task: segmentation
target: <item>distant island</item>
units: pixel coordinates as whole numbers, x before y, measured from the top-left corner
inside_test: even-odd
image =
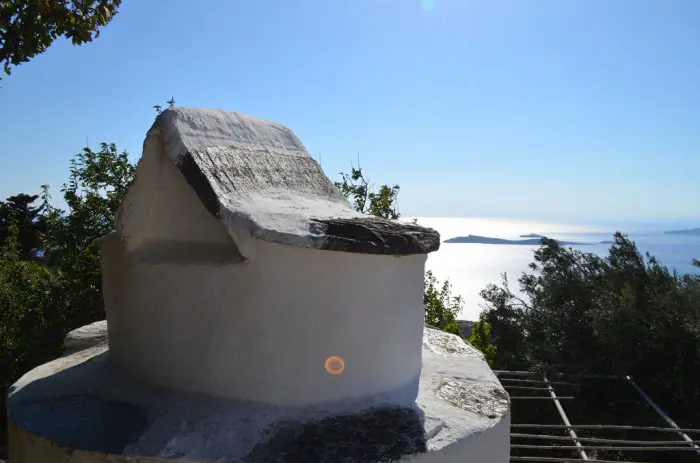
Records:
[[[519,238],[535,238],[539,239],[546,238],[544,235],[534,234],[525,234],[523,235],[519,235]]]
[[[508,245],[540,245],[542,236],[540,235],[520,235],[523,236],[536,236],[536,238],[513,240],[480,236],[476,235],[468,235],[468,236],[449,238],[451,239],[444,240],[444,243],[454,243],[485,244]],[[554,240],[561,245],[585,245],[591,243],[583,243],[562,241]]]
[[[696,228],[692,229],[678,230],[666,231],[663,233],[667,234],[674,234],[687,235],[691,235],[700,236],[700,228]]]

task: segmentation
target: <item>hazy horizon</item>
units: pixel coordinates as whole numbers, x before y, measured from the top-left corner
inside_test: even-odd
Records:
[[[491,216],[428,215],[420,216],[410,216],[402,215],[402,219],[408,220],[417,219],[472,219],[497,221],[502,220],[513,222],[532,223],[560,225],[568,227],[587,227],[604,232],[609,232],[630,230],[635,231],[649,231],[654,232],[684,229],[700,228],[700,218],[687,217],[675,218],[654,218],[631,220],[588,220],[584,221],[564,220],[543,217]],[[538,233],[537,230],[522,233]]]
[[[475,320],[478,316],[482,301],[478,294],[489,283],[500,284],[502,272],[508,274],[512,289],[518,292],[517,279],[532,261],[537,245],[513,245],[442,243],[438,251],[429,255],[426,266],[440,281],[450,279],[454,295],[461,295],[464,300],[464,310],[459,319]],[[612,240],[612,234],[616,229],[604,226],[593,226],[589,224],[569,224],[541,221],[514,220],[491,218],[419,217],[417,223],[435,228],[441,235],[441,240],[471,234],[499,238],[514,239],[522,234],[539,233],[553,238],[591,244],[583,246],[570,246],[583,251],[605,256],[610,245],[599,243],[604,240]],[[657,258],[661,264],[676,269],[682,273],[700,273],[700,269],[691,266],[691,259],[700,257],[700,236],[664,235],[665,227],[661,226],[655,228],[648,227],[620,229],[635,242],[642,253],[648,252]]]

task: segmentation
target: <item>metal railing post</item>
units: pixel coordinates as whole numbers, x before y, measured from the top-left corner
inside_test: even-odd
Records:
[[[693,447],[698,454],[700,454],[700,447],[685,433],[679,427],[654,401],[634,382],[630,375],[625,377],[629,383],[639,394],[654,410],[657,414],[667,422],[670,426],[676,430],[681,437]]]
[[[577,448],[582,460],[589,460],[584,448],[578,439],[578,437],[569,420],[561,404],[558,399],[556,394],[553,388],[545,375],[542,376],[546,385],[563,422],[567,427],[570,435],[574,443]]]

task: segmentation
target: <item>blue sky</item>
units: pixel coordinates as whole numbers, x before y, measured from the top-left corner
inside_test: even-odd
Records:
[[[401,184],[400,207],[404,215],[509,217],[580,222],[700,218],[700,0],[432,0],[208,0],[125,0],[119,13],[96,42],[79,48],[59,40],[44,54],[16,68],[0,89],[0,198],[19,192],[37,192],[42,182],[53,186],[54,197],[67,177],[69,159],[87,143],[114,142],[136,161],[146,132],[155,116],[152,106],[174,96],[178,105],[230,109],[281,122],[293,129],[332,178],[360,156],[361,165],[374,182]]]

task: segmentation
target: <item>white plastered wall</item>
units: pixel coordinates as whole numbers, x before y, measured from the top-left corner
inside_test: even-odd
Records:
[[[109,331],[110,356],[121,366],[164,385],[205,393],[290,406],[341,400],[395,391],[400,402],[414,399],[420,366],[423,323],[422,297],[424,256],[374,256],[297,248],[258,241],[255,262],[226,264],[188,263],[140,263],[125,253],[125,247],[115,238],[103,245],[106,307]],[[341,356],[346,364],[342,375],[330,375],[323,364],[329,356]]]
[[[510,412],[493,427],[484,429],[449,445],[439,449],[432,449],[428,452],[405,458],[406,463],[462,463],[466,462],[483,463],[506,463],[510,461],[510,427],[511,417]]]
[[[193,260],[222,261],[240,260],[240,256],[224,225],[212,217],[202,204],[183,176],[181,172],[163,152],[157,132],[149,134],[144,144],[143,155],[136,168],[136,180],[130,187],[117,215],[116,228],[120,238],[130,252],[139,255],[139,259],[153,261],[177,260],[184,262]]]
[[[420,368],[423,321],[422,296],[425,255],[401,256],[368,255],[292,247],[249,238],[246,246],[254,257],[243,262],[225,227],[208,213],[177,168],[160,150],[156,136],[148,137],[135,179],[118,217],[117,232],[102,240],[104,292],[109,330],[110,357],[122,367],[161,384],[190,391],[291,406],[359,399],[379,394],[389,394],[389,401],[404,402],[415,399]],[[341,375],[330,375],[323,364],[330,355],[342,357],[346,367]]]

